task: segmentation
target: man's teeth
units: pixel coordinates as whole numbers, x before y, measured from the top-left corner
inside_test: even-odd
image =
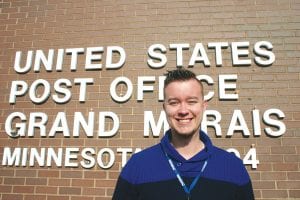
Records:
[[[190,121],[190,119],[180,119],[179,122],[185,123]]]

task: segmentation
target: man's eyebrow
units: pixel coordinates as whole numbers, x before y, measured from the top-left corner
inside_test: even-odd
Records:
[[[178,98],[174,97],[169,97],[171,98],[166,98],[167,101],[176,100],[178,100]]]
[[[188,97],[185,99],[190,100],[198,100],[201,98],[197,96],[190,96],[192,97]],[[175,100],[179,100],[178,99],[177,97],[169,97],[171,98],[166,98],[167,101]]]
[[[197,99],[197,100],[201,98],[198,96],[192,96],[187,98],[188,100],[193,99]]]

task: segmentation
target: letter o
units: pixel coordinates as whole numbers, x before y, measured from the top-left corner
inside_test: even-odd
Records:
[[[39,79],[35,81],[34,81],[30,87],[29,94],[30,99],[35,103],[42,103],[48,99],[50,95],[50,86],[49,82],[43,79]],[[37,88],[40,86],[40,85],[44,87],[44,90],[42,95],[41,96],[37,96],[36,93]]]
[[[115,155],[113,151],[109,148],[105,148],[101,149],[98,153],[97,158],[98,165],[103,169],[108,169],[112,167],[115,161]],[[104,163],[103,160],[103,156],[104,154],[108,154],[108,162]]]
[[[118,77],[111,83],[110,88],[110,94],[114,101],[121,102],[125,102],[130,99],[133,91],[133,86],[131,81],[126,77]],[[116,92],[116,87],[121,83],[125,84],[127,88],[127,90],[125,94],[121,96],[119,96]]]

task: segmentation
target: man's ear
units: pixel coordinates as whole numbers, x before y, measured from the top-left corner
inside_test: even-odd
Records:
[[[205,111],[206,110],[208,106],[208,102],[206,101],[204,101],[203,104],[203,111]]]
[[[163,102],[162,106],[163,104],[163,110],[165,110],[165,102]]]

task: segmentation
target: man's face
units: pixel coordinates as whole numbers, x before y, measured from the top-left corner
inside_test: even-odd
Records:
[[[178,81],[172,82],[168,85],[166,87],[164,92],[165,96],[165,100],[163,106],[166,113],[167,119],[173,133],[178,134],[182,136],[187,136],[187,137],[199,132],[200,126],[202,119],[203,113],[206,108],[206,102],[204,102],[202,95],[202,89],[199,83],[195,79],[184,81]]]

